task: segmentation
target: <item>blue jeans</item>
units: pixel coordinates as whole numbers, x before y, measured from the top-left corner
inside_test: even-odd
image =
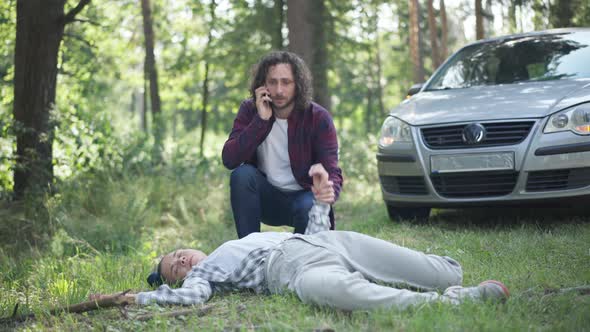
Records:
[[[243,164],[235,169],[231,175],[230,184],[232,209],[236,226],[238,237],[242,238],[253,232],[260,232],[260,222],[273,226],[280,226],[285,225],[294,227],[294,233],[304,233],[308,222],[308,213],[313,204],[313,193],[308,190],[304,190],[292,192],[283,192],[269,183],[263,173],[253,166],[248,164]]]

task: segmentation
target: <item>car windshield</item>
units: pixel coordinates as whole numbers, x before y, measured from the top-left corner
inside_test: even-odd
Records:
[[[577,31],[543,35],[524,36],[479,44],[469,46],[459,51],[431,81],[425,90],[435,90],[461,88],[482,85],[507,84],[526,81],[555,80],[565,78],[590,77],[590,31]]]

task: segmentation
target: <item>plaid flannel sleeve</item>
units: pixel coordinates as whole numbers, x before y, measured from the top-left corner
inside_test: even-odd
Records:
[[[257,147],[264,140],[269,129],[272,125],[272,121],[260,119],[255,106],[252,100],[247,100],[241,104],[232,129],[228,139],[225,143],[222,152],[222,160],[225,167],[232,170],[243,163],[248,161],[256,152]]]
[[[307,235],[329,230],[330,228],[330,222],[329,217],[330,205],[314,201],[314,204],[310,210],[308,216],[308,224],[305,233]]]
[[[164,304],[171,304],[190,305],[204,303],[212,296],[212,288],[210,283],[206,280],[199,277],[192,277],[185,280],[182,287],[174,290],[167,285],[161,285],[157,290],[148,292],[141,292],[137,294],[136,303],[141,305],[145,305],[153,303]]]

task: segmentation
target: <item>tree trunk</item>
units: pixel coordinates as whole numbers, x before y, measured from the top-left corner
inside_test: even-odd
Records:
[[[475,0],[475,6],[476,26],[476,39],[479,40],[484,38],[484,30],[483,19],[482,4],[482,0]]]
[[[200,152],[200,156],[203,157],[204,155],[204,147],[205,135],[207,128],[207,114],[209,94],[209,69],[210,65],[208,60],[205,60],[205,73],[203,82],[202,101],[201,120],[201,124],[200,147],[199,145]]]
[[[508,14],[509,32],[512,33],[516,33],[518,29],[517,28],[517,24],[516,13],[517,5],[516,1],[512,0],[509,2],[508,9]]]
[[[382,67],[380,53],[380,48],[379,35],[377,30],[375,48],[376,56],[375,54],[376,62],[376,71],[377,69],[376,78],[376,83],[377,95],[379,107],[380,114],[382,115],[386,114],[386,112],[383,100],[383,88],[381,83],[382,75],[383,77],[382,71]]]
[[[572,20],[574,16],[574,9],[579,7],[578,1],[570,0],[555,0],[552,5],[550,2],[550,21],[553,28],[559,28],[568,27],[572,26]]]
[[[377,99],[378,107],[378,114],[381,115],[385,114],[385,109],[383,99],[383,88],[381,82],[383,74],[382,73],[382,66],[380,54],[381,51],[380,46],[380,39],[378,22],[379,20],[379,11],[377,6],[370,6],[370,13],[367,13],[369,39],[373,34],[374,38],[374,50],[369,45],[368,50],[369,62],[368,81],[372,81],[372,85],[373,93],[371,94],[371,98],[375,97]],[[374,121],[379,121],[378,117],[374,117]],[[373,50],[374,52],[374,66],[373,63]],[[378,126],[378,122],[374,124]]]
[[[413,65],[413,79],[414,83],[420,83],[424,81],[425,72],[421,55],[420,37],[419,14],[419,5],[418,0],[409,0],[410,29],[409,33],[410,45],[410,54]]]
[[[365,121],[366,133],[371,133],[372,131],[373,115],[373,91],[371,88],[367,88],[366,95],[367,104],[367,108],[365,114]]]
[[[312,0],[287,0],[287,20],[289,45],[288,49],[302,57],[302,58],[311,69],[312,61],[313,37],[312,39],[313,29],[308,15],[310,5]]]
[[[272,45],[273,49],[278,50],[284,49],[283,48],[284,43],[282,35],[282,29],[284,21],[284,0],[275,0],[273,8],[274,13],[278,18],[278,26],[273,31],[271,36],[272,38]]]
[[[214,23],[216,19],[215,12],[216,4],[215,0],[212,0],[209,7],[210,11],[210,23],[204,57],[205,61],[205,73],[203,82],[202,101],[201,124],[200,151],[200,156],[203,157],[204,155],[204,147],[205,135],[207,128],[207,113],[209,97],[209,77],[210,63],[209,59],[211,50],[212,36],[212,32],[214,27]]]
[[[143,83],[144,87],[142,95],[142,99],[141,118],[141,127],[144,133],[148,133],[147,115],[148,109],[148,79],[144,75],[144,79]]]
[[[310,15],[312,19],[313,38],[312,51],[313,57],[311,69],[314,74],[313,84],[314,86],[314,99],[315,101],[329,110],[331,107],[331,100],[329,92],[327,74],[328,66],[328,61],[327,44],[325,22],[326,22],[328,13],[323,0],[313,0],[312,3]]]
[[[327,109],[330,109],[330,97],[328,89],[327,72],[328,63],[326,31],[324,22],[328,19],[328,14],[323,0],[287,0],[287,23],[289,30],[289,50],[300,55],[309,67],[313,75],[313,80],[314,100]]]
[[[428,20],[429,26],[430,40],[432,55],[433,70],[435,70],[439,67],[441,60],[440,60],[438,44],[438,35],[435,16],[433,4],[433,0],[428,0]]]
[[[83,0],[69,12],[64,15],[65,0],[18,0],[17,5],[17,22],[15,52],[14,97],[13,112],[16,136],[16,163],[14,173],[14,199],[22,199],[27,191],[47,191],[51,186],[53,178],[52,149],[55,123],[50,122],[55,105],[58,53],[66,24],[74,20],[75,16],[87,5],[90,0]]]
[[[447,45],[448,43],[448,26],[446,10],[444,0],[440,0],[440,7],[441,29],[441,44],[440,55],[441,63],[447,59],[448,53]]]
[[[154,162],[159,163],[161,159],[163,135],[163,125],[161,115],[161,104],[158,85],[158,79],[155,56],[154,53],[154,40],[155,40],[153,28],[150,0],[141,0],[144,33],[145,49],[144,75],[149,78],[150,105],[152,113],[152,122],[154,138],[154,149],[153,154]]]

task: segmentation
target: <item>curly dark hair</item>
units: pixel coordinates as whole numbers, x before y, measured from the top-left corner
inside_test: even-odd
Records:
[[[252,68],[252,80],[250,86],[250,92],[251,96],[255,101],[255,90],[259,87],[265,84],[266,78],[270,67],[279,64],[289,64],[292,70],[296,88],[295,92],[294,109],[306,109],[311,103],[313,92],[311,72],[301,57],[293,53],[285,51],[274,51],[262,57],[258,63]]]

